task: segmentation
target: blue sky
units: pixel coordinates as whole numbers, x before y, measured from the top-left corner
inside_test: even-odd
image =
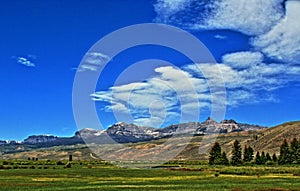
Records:
[[[87,0],[37,1],[5,0],[1,2],[0,13],[1,34],[0,39],[0,61],[1,65],[0,76],[1,93],[0,98],[0,139],[12,139],[21,140],[32,134],[52,134],[62,136],[71,136],[77,129],[72,112],[72,87],[76,72],[86,72],[78,67],[83,57],[92,45],[106,35],[120,28],[135,24],[151,22],[169,24],[189,31],[205,44],[216,59],[219,69],[224,75],[227,93],[227,107],[226,118],[234,118],[236,121],[272,126],[288,121],[299,120],[300,35],[299,13],[300,1],[290,0],[285,3],[281,0],[262,1],[257,0],[253,3],[243,0],[237,2],[233,0],[220,1],[180,0]],[[194,69],[195,63],[190,63],[186,57],[168,49],[152,46],[132,48],[123,52],[112,60],[101,74],[97,88],[93,93],[98,114],[104,127],[116,122],[112,109],[121,115],[124,110],[124,101],[117,96],[121,87],[129,88],[137,79],[124,79],[115,84],[120,74],[133,64],[144,59],[159,59],[169,61],[179,68],[163,65],[157,65],[135,68],[133,73],[144,72],[139,78],[138,85],[145,85],[149,91],[142,95],[145,100],[159,99],[166,105],[166,118],[150,118],[147,103],[155,107],[155,103],[143,101],[136,95],[132,95],[131,104],[125,106],[135,119],[126,121],[149,125],[167,125],[178,121],[178,106],[173,99],[175,94],[166,94],[163,100],[159,94],[149,98],[157,88],[163,88],[154,80],[166,80],[162,77],[171,75],[175,86],[177,75],[186,74],[190,80],[199,82],[200,77]],[[207,91],[198,91],[197,95],[201,106],[201,121],[208,117],[210,108]],[[213,75],[214,68],[204,63],[197,63],[205,70]],[[91,58],[96,60],[105,58],[105,55],[97,55]],[[115,95],[110,94],[113,86],[115,91]],[[112,96],[109,100],[103,98],[106,96]],[[199,88],[196,82],[195,89]]]

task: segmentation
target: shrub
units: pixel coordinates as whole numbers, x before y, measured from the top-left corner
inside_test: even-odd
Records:
[[[59,161],[55,164],[59,165],[63,165],[65,164],[61,161]]]
[[[265,164],[270,166],[276,164],[272,161],[267,161]]]
[[[9,162],[7,161],[3,161],[2,164],[5,165],[9,165]]]

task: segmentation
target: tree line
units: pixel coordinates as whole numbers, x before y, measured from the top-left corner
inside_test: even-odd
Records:
[[[254,157],[254,149],[250,146],[245,145],[244,149],[243,151],[241,145],[238,140],[234,141],[232,149],[232,155],[229,161],[228,157],[227,159],[227,154],[223,151],[219,143],[215,142],[209,154],[209,165],[240,165],[250,163],[261,165],[266,164],[274,164],[276,163],[280,165],[289,164],[300,164],[300,144],[298,140],[294,138],[289,145],[286,139],[283,142],[280,147],[280,153],[278,158],[275,153],[271,156],[269,153],[265,153],[264,151],[260,152],[256,152]]]

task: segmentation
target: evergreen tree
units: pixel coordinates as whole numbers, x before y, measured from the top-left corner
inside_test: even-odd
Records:
[[[259,164],[258,165],[262,164],[261,157],[259,152],[258,151],[255,157],[255,164]]]
[[[299,153],[299,143],[296,138],[294,138],[291,143],[290,153],[291,157],[290,160],[291,158],[291,162],[296,163],[300,162],[299,161],[299,156],[300,158]]]
[[[254,158],[254,152],[253,148],[249,146],[248,149],[249,159],[251,162]]]
[[[212,165],[216,165],[220,163],[222,156],[220,144],[217,142],[215,142],[209,154],[210,154],[209,157],[209,164]]]
[[[272,161],[272,159],[269,153],[267,153],[266,156],[266,161]]]
[[[273,162],[275,162],[276,163],[278,159],[277,158],[276,154],[274,153],[272,157]]]
[[[260,157],[261,159],[261,164],[265,164],[267,160],[266,157],[265,153],[263,150]]]
[[[221,161],[222,165],[229,165],[229,161],[227,157],[225,152],[223,152],[221,157]]]
[[[290,163],[291,159],[290,161],[290,154],[289,147],[288,143],[286,139],[285,138],[281,146],[280,147],[280,155],[278,160],[278,164],[283,165],[281,164],[286,164]]]
[[[241,146],[239,142],[240,141],[235,140],[233,147],[232,153],[231,164],[234,165],[238,165],[242,163],[242,151]]]
[[[254,155],[253,151],[254,152],[252,148],[249,146],[250,147],[245,146],[244,151],[244,156],[243,161],[245,162],[249,162],[253,160],[253,153]]]

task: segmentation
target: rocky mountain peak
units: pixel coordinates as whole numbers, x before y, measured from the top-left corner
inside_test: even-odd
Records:
[[[80,129],[82,130],[78,131],[75,133],[75,137],[80,138],[85,138],[97,136],[101,136],[100,135],[105,133],[105,131],[103,130],[97,130],[90,128],[83,128],[85,129]]]
[[[217,122],[210,117],[208,117],[206,121],[202,122],[205,124],[214,125],[212,124],[217,124]]]
[[[222,124],[237,124],[237,122],[236,121],[232,119],[228,120],[224,119],[226,120],[221,121]]]

